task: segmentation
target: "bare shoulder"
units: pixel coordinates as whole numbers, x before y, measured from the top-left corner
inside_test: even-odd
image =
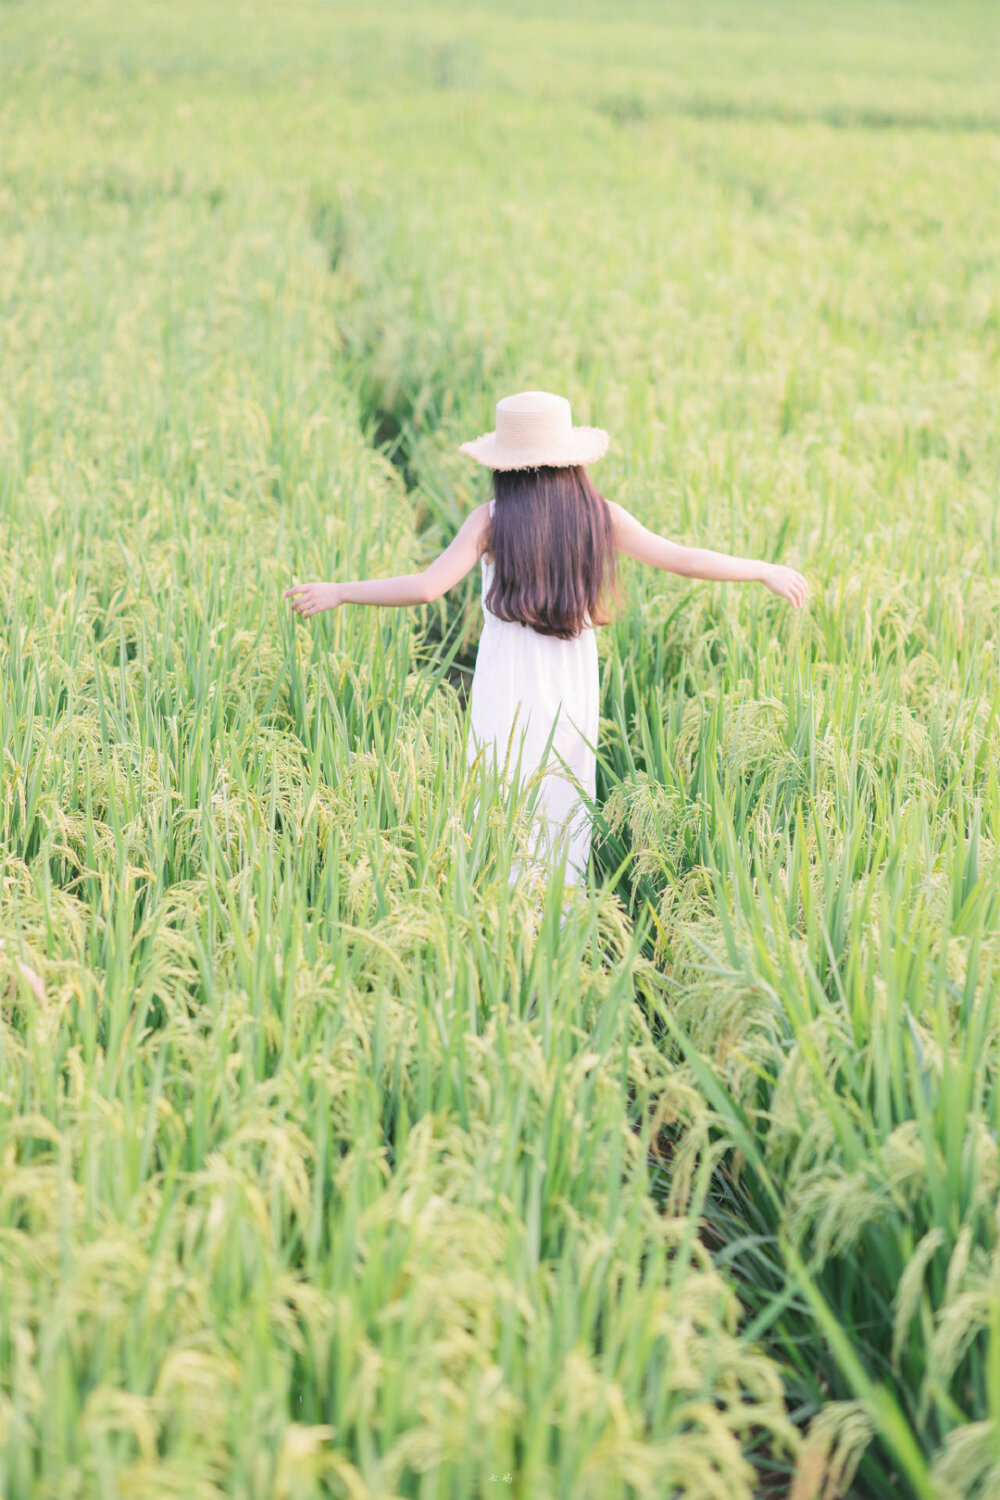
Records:
[[[615,535],[616,543],[620,543],[622,539],[628,536],[630,529],[635,527],[636,523],[635,519],[627,509],[615,501],[606,500],[611,517]]]
[[[473,532],[484,528],[489,519],[489,503],[485,502],[477,506],[466,515],[459,530]]]
[[[490,523],[490,502],[484,502],[469,512],[462,524],[459,534],[469,538],[475,545],[477,554],[481,554],[484,546],[488,539]]]
[[[460,536],[463,540],[476,539],[485,534],[488,529],[490,517],[488,502],[476,507],[465,515],[461,522],[455,535],[456,542]]]

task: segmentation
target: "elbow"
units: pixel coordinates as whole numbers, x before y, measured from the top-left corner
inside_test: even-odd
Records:
[[[689,577],[693,576],[695,564],[693,549],[681,547],[673,552],[667,564],[667,570],[684,577]]]
[[[441,592],[426,574],[420,574],[417,578],[417,604],[424,605],[434,602],[439,597]]]

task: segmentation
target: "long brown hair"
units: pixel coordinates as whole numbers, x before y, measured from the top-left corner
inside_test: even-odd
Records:
[[[601,611],[607,595],[616,599],[614,527],[608,504],[595,488],[584,465],[561,467],[542,466],[523,470],[494,470],[494,513],[482,548],[492,556],[495,573],[484,604],[500,620],[522,623],[543,634],[571,640],[582,630],[586,613],[594,624],[608,624]]]

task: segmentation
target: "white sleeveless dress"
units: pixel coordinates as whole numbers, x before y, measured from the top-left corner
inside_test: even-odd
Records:
[[[575,777],[591,800],[596,792],[596,750],[599,721],[599,670],[595,628],[589,621],[572,641],[544,635],[518,622],[504,622],[487,610],[485,600],[492,581],[493,564],[485,555],[482,560],[482,591],[484,622],[471,689],[470,724],[467,753],[470,764],[482,748],[504,772],[508,784],[512,783],[519,759],[522,782],[542,765],[547,742],[552,737],[535,807],[536,853],[550,865],[566,850],[565,882],[572,885],[585,877],[591,842],[591,816],[571,777]]]

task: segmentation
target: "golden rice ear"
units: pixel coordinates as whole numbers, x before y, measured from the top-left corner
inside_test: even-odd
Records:
[[[875,1435],[874,1423],[863,1402],[856,1400],[830,1401],[814,1418],[798,1459],[789,1500],[836,1500],[837,1496],[846,1494],[866,1449]]]

